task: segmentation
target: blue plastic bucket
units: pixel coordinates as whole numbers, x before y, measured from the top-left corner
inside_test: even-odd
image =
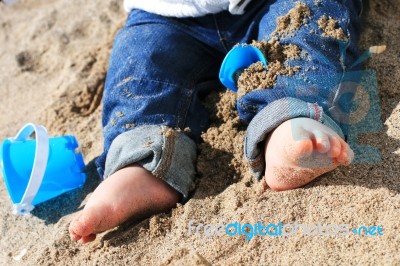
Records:
[[[72,136],[65,136],[48,138],[46,129],[42,126],[33,124],[26,124],[20,131],[16,137],[7,139],[2,142],[0,148],[0,165],[7,189],[14,206],[14,214],[28,214],[33,209],[35,205],[48,200],[68,191],[75,189],[82,186],[86,180],[86,176],[83,172],[85,166],[82,155],[76,152],[78,145],[77,140]],[[35,131],[35,139],[29,139],[29,136]]]

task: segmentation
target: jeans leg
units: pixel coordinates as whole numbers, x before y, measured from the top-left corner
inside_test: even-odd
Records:
[[[330,127],[342,136],[346,134],[348,126],[346,120],[351,108],[351,100],[356,87],[345,87],[346,77],[345,73],[356,69],[352,69],[352,65],[358,57],[357,43],[359,35],[359,24],[361,8],[361,0],[333,0],[321,1],[307,0],[300,2],[309,9],[309,15],[305,17],[305,23],[286,35],[275,32],[277,24],[277,18],[285,15],[298,4],[292,1],[276,0],[268,3],[265,14],[259,22],[258,40],[267,40],[275,36],[282,45],[294,44],[301,49],[300,58],[288,60],[284,63],[288,66],[298,67],[298,71],[291,76],[278,76],[275,85],[271,88],[252,91],[238,99],[237,105],[239,113],[242,119],[249,123],[245,143],[245,156],[249,161],[253,171],[257,177],[262,177],[264,165],[260,144],[264,141],[268,133],[285,121],[297,117],[308,117],[316,120]],[[344,37],[338,38],[327,35],[321,27],[324,20],[331,20],[336,22],[335,27],[342,30]],[[357,83],[357,77],[352,76],[353,81]]]
[[[167,182],[186,197],[194,184],[196,149],[195,143],[208,125],[208,113],[199,101],[199,94],[213,88],[213,75],[216,81],[219,66],[212,49],[189,34],[187,27],[178,20],[165,18],[138,10],[132,10],[125,25],[116,37],[109,65],[103,99],[103,130],[105,141],[103,154],[95,161],[100,175],[106,177],[128,164],[138,163]],[[189,137],[178,129],[190,128]]]

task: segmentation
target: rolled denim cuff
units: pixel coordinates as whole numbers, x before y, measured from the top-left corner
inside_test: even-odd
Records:
[[[195,142],[187,136],[184,132],[178,131],[165,126],[147,125],[149,126],[141,126],[121,134],[114,139],[107,154],[104,177],[106,178],[120,169],[131,164],[136,163],[140,165],[149,171],[155,176],[162,179],[172,187],[183,195],[183,202],[187,199],[190,191],[194,189],[195,171],[195,162],[197,154]]]
[[[305,117],[313,119],[333,129],[339,136],[344,137],[341,129],[323,110],[320,106],[315,103],[310,103],[297,99],[289,97],[285,97],[274,101],[269,104],[256,114],[249,124],[247,130],[244,145],[244,152],[246,160],[249,162],[252,173],[256,178],[260,179],[263,175],[265,167],[265,163],[262,143],[270,132],[282,123],[290,119],[301,117]]]

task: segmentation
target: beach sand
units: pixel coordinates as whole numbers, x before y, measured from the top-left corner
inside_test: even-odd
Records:
[[[400,265],[400,69],[400,0],[367,0],[364,12],[364,28],[360,45],[363,51],[374,45],[386,45],[388,50],[369,59],[363,68],[375,70],[377,75],[382,126],[381,130],[359,136],[358,143],[378,148],[381,158],[380,162],[359,164],[340,168],[319,178],[304,188],[282,192],[263,191],[262,183],[252,178],[243,159],[242,149],[245,126],[236,118],[234,93],[224,90],[217,90],[206,99],[211,112],[212,126],[204,133],[199,155],[197,188],[191,199],[184,205],[179,204],[169,213],[156,215],[142,221],[130,221],[115,229],[99,235],[94,242],[84,245],[70,241],[67,228],[74,213],[81,209],[99,181],[90,162],[102,152],[101,113],[101,99],[107,64],[114,36],[127,18],[120,1],[23,0],[12,6],[0,6],[0,139],[14,136],[23,124],[33,122],[45,125],[51,136],[71,134],[77,136],[88,167],[88,178],[83,188],[68,193],[39,205],[27,216],[15,216],[3,180],[0,184],[0,265],[229,265],[306,265],[317,264]],[[349,224],[353,229],[361,225],[383,227],[383,236],[309,236],[299,233],[289,237],[257,236],[248,242],[245,236],[209,236],[188,232],[190,220],[194,225],[203,224],[253,223],[314,224]]]

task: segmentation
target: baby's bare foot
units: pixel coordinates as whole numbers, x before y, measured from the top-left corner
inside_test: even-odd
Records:
[[[278,191],[297,188],[302,186],[310,182],[317,177],[336,168],[341,165],[346,165],[350,164],[354,156],[353,152],[346,142],[335,132],[326,126],[310,118],[296,118],[284,122],[273,131],[266,140],[265,145],[265,159],[266,163],[265,180],[270,188]]]
[[[153,176],[150,172],[141,167],[133,164],[118,171],[106,179],[98,186],[89,199],[84,209],[74,217],[70,225],[69,230],[72,240],[78,240],[83,243],[93,241],[98,233],[114,228],[130,218],[147,216],[171,209],[180,200],[180,194],[162,180]]]

